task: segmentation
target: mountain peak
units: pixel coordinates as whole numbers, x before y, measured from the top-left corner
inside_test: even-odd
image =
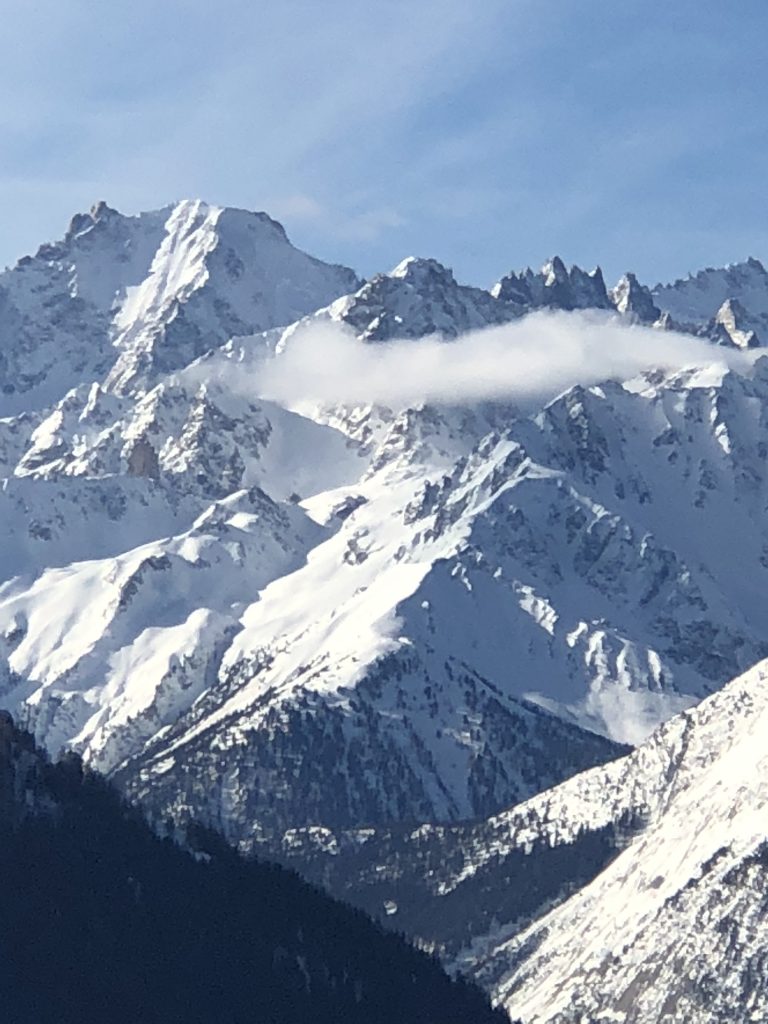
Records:
[[[159,374],[171,372],[231,338],[286,326],[360,286],[356,273],[347,268],[325,263],[291,245],[282,226],[265,213],[215,206],[196,199],[184,199],[161,209],[135,215],[123,215],[101,199],[86,213],[75,214],[63,239],[43,246],[2,276],[3,316],[0,325],[0,415],[47,406],[83,380],[106,380],[110,389],[122,392],[151,385]],[[29,309],[37,309],[36,320],[29,319]]]
[[[109,206],[105,200],[98,200],[92,207],[90,213],[93,220],[97,220],[114,215],[119,215],[119,213],[116,209]]]
[[[238,207],[228,207],[219,208],[218,220],[223,230],[228,227],[237,229],[238,228],[253,232],[260,231],[273,234],[287,244],[291,244],[287,233],[282,223],[277,220],[264,211],[253,211]]]
[[[768,272],[758,259],[750,257],[741,262],[727,264],[721,268],[708,267],[696,273],[667,284],[656,285],[652,292],[656,305],[669,312],[677,323],[704,327],[713,320],[725,301],[732,299],[738,300],[762,326],[768,327]]]
[[[91,229],[96,223],[116,217],[122,216],[117,210],[111,207],[102,199],[93,204],[88,213],[78,213],[73,216],[66,232],[64,240],[68,241]]]
[[[401,279],[416,283],[429,277],[437,277],[452,281],[456,281],[452,271],[435,259],[413,256],[409,256],[402,260],[388,275],[391,278]]]
[[[545,279],[545,285],[551,286],[559,282],[566,282],[568,279],[568,272],[565,263],[559,256],[555,255],[542,265],[541,272]]]
[[[588,273],[574,264],[569,271],[560,256],[554,256],[544,264],[537,274],[529,268],[519,273],[511,272],[500,280],[490,291],[494,297],[523,311],[543,308],[569,310],[593,308],[606,309],[611,306],[600,267]]]

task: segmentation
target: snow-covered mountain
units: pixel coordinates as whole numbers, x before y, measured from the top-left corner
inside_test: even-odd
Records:
[[[766,380],[762,361],[751,378],[731,373],[718,380],[684,374],[653,383],[571,390],[535,416],[515,419],[510,410],[489,410],[483,421],[454,426],[458,411],[425,409],[401,415],[372,453],[371,467],[357,484],[304,504],[332,533],[295,572],[270,584],[240,618],[241,627],[222,659],[218,685],[132,766],[137,791],[176,813],[204,804],[234,839],[247,840],[254,825],[371,823],[397,819],[452,820],[485,814],[540,787],[545,764],[521,760],[519,701],[532,701],[564,721],[633,744],[681,708],[691,705],[766,654],[764,484],[761,472]],[[565,775],[563,736],[544,742],[544,763]],[[482,438],[463,456],[451,446],[465,444],[474,429]],[[534,732],[524,746],[540,750],[543,741]],[[333,806],[324,811],[327,791],[333,789]],[[309,618],[300,595],[314,602]],[[313,768],[319,760],[327,766],[321,778]]]
[[[279,224],[264,214],[214,207],[198,201],[184,201],[162,210],[127,218],[101,202],[89,214],[75,215],[63,240],[40,249],[0,276],[0,416],[41,408],[61,398],[70,388],[94,379],[103,379],[118,392],[154,381],[159,375],[182,366],[236,334],[248,334],[286,324],[356,287],[358,278],[346,268],[325,264],[293,248]]]
[[[693,333],[740,348],[754,345],[763,312],[757,261],[724,271],[694,323],[679,299],[691,281],[651,292],[630,275],[608,292],[601,276],[552,260],[538,273],[509,274],[490,291],[462,286],[434,260],[411,259],[365,283],[293,249],[281,227],[265,216],[186,202],[156,213],[127,218],[102,205],[73,221],[66,238],[0,276],[0,379],[4,405],[0,410],[0,517],[7,541],[0,555],[0,697],[53,751],[70,744],[161,813],[203,816],[242,843],[292,828],[483,817],[615,756],[767,654],[765,486],[767,362],[739,371],[710,368],[571,389],[536,409],[503,404],[295,409],[259,398],[252,369],[265,357],[279,359],[302,322],[342,322],[364,343],[439,334],[450,338],[542,309],[613,309],[629,322],[689,323]]]

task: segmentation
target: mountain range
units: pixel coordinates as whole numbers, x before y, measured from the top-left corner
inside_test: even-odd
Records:
[[[52,754],[72,749],[142,804],[155,822],[201,820],[247,851],[267,851],[438,951],[450,965],[471,972],[522,1020],[662,1020],[672,961],[651,953],[671,929],[713,935],[726,918],[702,909],[725,877],[750,878],[744,914],[756,914],[760,843],[738,845],[704,871],[715,849],[685,853],[680,835],[697,820],[691,807],[720,771],[723,735],[737,743],[754,725],[739,694],[759,696],[762,659],[768,658],[768,530],[765,461],[768,454],[768,273],[756,259],[649,288],[630,273],[608,289],[601,275],[551,259],[538,271],[510,272],[489,290],[462,285],[435,259],[410,258],[369,280],[299,252],[269,216],[186,201],[153,213],[126,217],[102,203],[73,219],[65,236],[0,275],[0,519],[6,540],[0,555],[0,699]],[[587,384],[577,380],[547,400],[337,404],[265,398],[260,377],[295,351],[296,338],[329,324],[369,348],[527,323],[534,333],[549,315],[597,332],[605,321],[622,325],[632,339],[694,337],[712,357]],[[758,928],[752,946],[739,941],[715,968],[704,944],[679,953],[691,989],[673,989],[692,1022],[724,1020],[726,1001],[751,999],[763,949]],[[697,826],[709,834],[741,814],[741,779]],[[681,871],[648,876],[656,841]],[[607,920],[601,946],[573,939],[595,917]],[[626,918],[615,912],[623,884],[645,887]],[[680,753],[680,729],[709,751],[689,761]],[[722,974],[722,1005],[706,996],[708,978]]]

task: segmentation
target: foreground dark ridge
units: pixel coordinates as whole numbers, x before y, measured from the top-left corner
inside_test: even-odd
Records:
[[[208,1024],[227,1022],[264,1024],[412,1022],[416,1024],[503,1024],[506,1014],[491,1009],[480,990],[462,980],[451,980],[433,959],[409,946],[401,937],[385,933],[365,915],[331,899],[281,867],[243,860],[213,833],[196,829],[188,837],[193,853],[153,834],[138,812],[122,802],[110,785],[71,756],[54,766],[36,749],[32,738],[14,727],[9,715],[0,714],[0,877],[3,881],[0,917],[0,1014],[5,1024],[37,1024],[77,1022]]]

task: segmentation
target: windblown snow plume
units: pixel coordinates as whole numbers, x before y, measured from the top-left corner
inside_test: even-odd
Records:
[[[626,380],[651,368],[670,371],[717,362],[743,370],[753,361],[750,355],[734,350],[713,348],[711,342],[674,332],[627,324],[613,315],[593,311],[576,313],[540,312],[513,323],[472,332],[451,341],[436,337],[363,345],[345,325],[329,321],[307,321],[286,337],[278,355],[260,368],[257,388],[263,396],[288,404],[309,401],[356,404],[377,402],[396,408],[426,402],[451,403],[501,399],[546,401],[576,383],[586,386],[608,379]]]

